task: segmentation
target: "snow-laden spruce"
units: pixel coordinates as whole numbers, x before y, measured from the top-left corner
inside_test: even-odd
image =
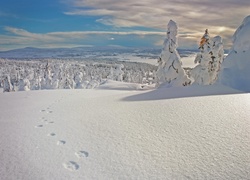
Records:
[[[161,87],[165,86],[168,87],[181,86],[185,86],[191,84],[192,82],[188,77],[182,67],[181,59],[179,54],[176,49],[178,45],[177,44],[177,32],[178,28],[176,23],[174,21],[170,20],[167,26],[167,32],[162,51],[158,61],[159,64],[157,72],[157,80],[156,87]]]
[[[124,68],[124,65],[122,64],[118,64],[114,67],[116,68],[114,70],[111,66],[110,73],[107,78],[108,79],[118,81],[123,81],[123,79],[124,73],[122,69]]]
[[[238,28],[234,34],[233,37],[233,45],[228,56],[225,59],[225,60],[222,65],[222,70],[219,77],[219,82],[225,85],[244,91],[250,91],[250,70],[249,72],[250,66],[250,16],[246,16],[248,17],[245,17],[242,23]]]
[[[200,53],[198,53],[195,59],[195,63],[199,63],[198,64],[190,73],[192,77],[194,80],[194,84],[205,85],[210,85],[214,83],[217,79],[218,77],[218,73],[220,70],[221,64],[223,60],[224,56],[224,51],[223,47],[222,38],[219,36],[215,36],[215,37],[211,39],[209,35],[208,30],[206,29],[204,34],[201,39],[199,50],[200,48]]]
[[[13,89],[13,87],[11,83],[10,78],[9,76],[5,76],[2,81],[3,88],[3,92],[11,92]]]

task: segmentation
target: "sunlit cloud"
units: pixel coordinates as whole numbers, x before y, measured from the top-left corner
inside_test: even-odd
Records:
[[[137,1],[131,0],[122,1],[112,0],[69,0],[72,10],[64,13],[70,15],[96,16],[100,17],[97,22],[107,25],[117,27],[145,27],[158,29],[162,31],[165,30],[167,22],[172,19],[178,23],[180,35],[189,32],[196,34],[196,38],[200,38],[204,32],[205,29],[209,29],[211,36],[219,35],[228,39],[228,33],[232,35],[235,30],[240,24],[243,18],[249,14],[250,0],[241,0],[237,1],[233,0],[202,0],[204,1],[194,0],[144,0]],[[186,39],[193,39],[193,37],[186,37]],[[226,43],[230,41],[226,39]]]
[[[202,2],[197,0],[149,0],[143,0],[136,2],[133,0],[122,1],[110,0],[68,0],[71,10],[64,14],[71,16],[77,15],[88,16],[93,16],[97,17],[96,22],[113,27],[118,27],[120,31],[109,30],[105,31],[80,31],[39,33],[33,33],[23,29],[8,27],[4,27],[5,31],[9,32],[14,37],[4,36],[1,39],[9,43],[25,44],[29,42],[32,44],[39,44],[39,46],[43,46],[43,44],[62,44],[74,45],[81,44],[81,40],[92,41],[98,43],[102,41],[109,41],[117,42],[124,37],[133,36],[133,38],[142,39],[149,39],[150,36],[156,38],[152,40],[152,45],[161,46],[165,36],[166,26],[169,20],[172,19],[177,22],[179,29],[178,37],[179,43],[178,43],[181,48],[193,48],[198,45],[200,39],[204,33],[205,29],[208,29],[211,37],[218,35],[222,36],[226,48],[229,48],[231,44],[231,38],[235,30],[245,16],[249,13],[250,1],[248,0],[241,0],[236,2],[233,0],[222,0],[218,2],[214,0],[203,0]],[[133,30],[135,27],[150,28],[155,30],[147,31],[143,31]],[[123,27],[130,29],[129,31],[123,30]],[[0,12],[0,16],[4,16],[5,14]]]
[[[156,46],[161,47],[166,35],[166,26],[170,19],[174,20],[178,26],[178,41],[179,48],[197,48],[201,37],[204,33],[205,29],[209,30],[210,38],[219,35],[223,38],[224,47],[228,49],[231,45],[231,37],[244,18],[249,14],[250,0],[219,0],[153,0],[142,0],[138,1],[130,0],[123,1],[111,0],[61,0],[56,6],[50,7],[44,6],[41,12],[49,11],[43,15],[40,13],[36,14],[28,13],[32,6],[23,6],[23,12],[10,9],[7,11],[0,10],[1,23],[0,30],[0,50],[17,46],[23,47],[27,46],[38,47],[59,45],[58,47],[89,45],[98,46],[138,46],[143,47]],[[11,2],[8,7],[11,7]]]

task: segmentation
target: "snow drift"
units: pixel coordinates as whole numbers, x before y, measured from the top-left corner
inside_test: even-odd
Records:
[[[222,70],[219,77],[219,82],[223,84],[239,90],[250,92],[250,70],[249,72],[250,65],[250,16],[247,16],[243,21],[242,23],[236,31],[233,36],[233,46],[229,54],[225,59],[222,65]]]
[[[223,86],[194,86],[169,88],[150,91],[137,91],[131,90],[131,84],[116,82],[120,84],[118,90],[91,89],[71,90],[37,91],[0,93],[0,179],[6,180],[23,179],[27,180],[42,179],[67,180],[72,179],[76,180],[87,179],[139,179],[143,180],[150,179],[248,179],[250,175],[250,155],[250,125],[249,121],[250,113],[250,94],[238,94],[238,91]],[[110,83],[111,89],[115,86],[115,82]]]

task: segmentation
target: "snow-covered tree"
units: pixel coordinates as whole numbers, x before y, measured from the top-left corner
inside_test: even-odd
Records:
[[[209,85],[210,83],[209,70],[209,66],[211,59],[211,54],[210,56],[211,50],[211,43],[209,34],[207,29],[206,29],[204,34],[201,39],[199,49],[200,49],[200,53],[198,53],[196,57],[194,62],[199,64],[189,72],[194,80],[194,83],[197,84]]]
[[[200,44],[200,48],[199,46],[200,51],[197,55],[194,62],[199,64],[190,72],[195,84],[206,85],[210,85],[214,83],[217,79],[219,70],[220,70],[220,66],[223,60],[224,52],[223,48],[222,39],[219,35],[211,39],[209,35],[208,30],[206,29],[204,34],[201,39]]]
[[[219,36],[215,36],[212,41],[212,48],[211,55],[212,61],[210,63],[209,71],[210,77],[210,81],[212,85],[218,78],[218,73],[220,72],[222,61],[223,63],[224,57],[224,50],[222,40],[223,39]]]
[[[5,76],[2,82],[3,86],[3,92],[11,92],[13,89],[13,87],[10,80],[10,78],[7,74],[7,76]]]
[[[83,88],[82,84],[83,78],[83,73],[81,72],[77,72],[74,78],[74,79],[76,85],[76,89],[82,89]]]
[[[158,61],[159,65],[158,64],[157,75],[157,80],[156,87],[163,86],[171,87],[172,86],[183,86],[190,85],[192,82],[188,77],[182,67],[181,59],[176,49],[177,47],[177,37],[176,39],[178,29],[177,25],[174,21],[170,20],[167,26],[167,32],[162,51]]]
[[[41,88],[41,78],[39,74],[40,74],[40,70],[38,69],[33,69],[34,73],[33,72],[33,77],[30,81],[30,90],[40,90]]]
[[[52,89],[52,82],[51,73],[51,69],[48,61],[45,67],[44,76],[42,79],[41,86],[42,84],[42,89]]]
[[[21,79],[19,83],[19,85],[18,90],[21,91],[29,91],[30,89],[30,81],[27,79]]]
[[[111,65],[109,76],[108,74],[107,79],[114,80],[114,71],[112,66]]]
[[[51,87],[52,85],[52,89],[57,89],[59,88],[59,84],[61,79],[61,73],[62,69],[61,68],[61,64],[55,64],[53,70],[52,83]]]
[[[124,65],[122,64],[116,64],[114,68],[111,66],[109,76],[108,74],[107,79],[118,81],[123,81],[124,73],[124,71],[122,70],[124,67]]]
[[[124,73],[122,69],[124,68],[124,65],[123,64],[119,64],[117,65],[116,66],[116,67],[114,71],[115,80],[118,81],[123,81],[123,77]]]

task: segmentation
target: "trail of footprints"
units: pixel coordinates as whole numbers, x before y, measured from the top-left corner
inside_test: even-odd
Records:
[[[69,161],[62,164],[64,168],[70,171],[75,171],[79,169],[80,167],[80,165],[73,161]],[[42,128],[46,126],[44,125],[54,124],[54,121],[49,121],[44,116],[40,119],[42,119],[42,123],[38,125],[35,126],[35,128]],[[79,158],[87,158],[89,155],[90,154],[86,151],[77,151],[79,152],[75,152],[75,156]],[[50,109],[53,104],[46,109],[43,109],[40,111],[41,113],[50,114],[54,112],[51,110]],[[66,141],[64,140],[58,140],[56,144],[56,145],[61,146],[65,145],[66,143]],[[54,137],[57,135],[53,132],[50,133],[46,135],[50,137]],[[59,103],[62,99],[61,97],[61,99],[56,101],[55,103]],[[45,124],[42,124],[43,123]]]

